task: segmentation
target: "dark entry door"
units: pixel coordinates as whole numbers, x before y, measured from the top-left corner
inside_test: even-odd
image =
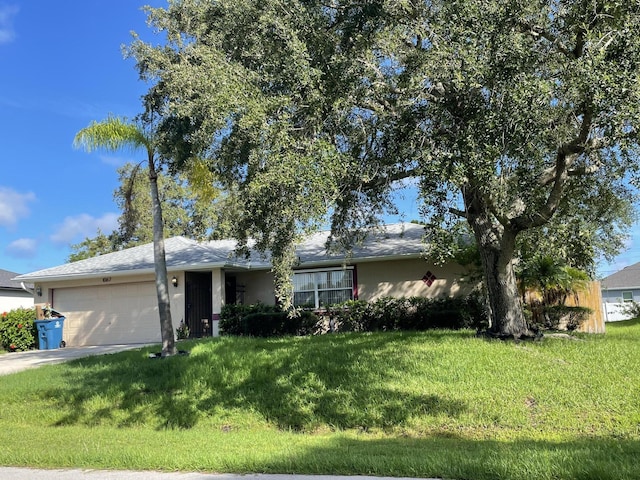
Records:
[[[186,323],[190,330],[190,337],[198,338],[211,335],[212,309],[212,276],[210,272],[186,272],[186,299],[185,309]]]
[[[237,284],[236,277],[227,275],[225,278],[225,304],[237,304],[236,292]]]

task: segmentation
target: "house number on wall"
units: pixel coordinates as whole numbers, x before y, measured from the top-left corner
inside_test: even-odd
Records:
[[[103,283],[107,283],[111,281],[111,277],[103,277],[102,279]]]

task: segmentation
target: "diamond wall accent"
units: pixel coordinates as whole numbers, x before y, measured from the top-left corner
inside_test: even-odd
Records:
[[[436,277],[431,271],[427,271],[427,273],[422,277],[422,281],[429,287],[433,284],[436,279]]]

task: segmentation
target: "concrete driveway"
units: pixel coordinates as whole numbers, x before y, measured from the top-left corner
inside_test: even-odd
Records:
[[[64,362],[72,359],[95,355],[110,354],[122,351],[144,347],[147,344],[123,344],[121,345],[89,346],[83,347],[71,347],[49,350],[33,350],[25,352],[17,352],[7,353],[0,355],[0,376],[14,373],[48,364],[52,364]]]

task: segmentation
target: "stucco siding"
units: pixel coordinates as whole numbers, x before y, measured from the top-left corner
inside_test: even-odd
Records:
[[[385,296],[406,297],[413,296],[434,297],[453,296],[466,294],[472,286],[458,282],[464,269],[457,265],[435,266],[423,259],[392,260],[379,262],[365,262],[355,265],[355,274],[357,283],[358,299],[372,301]],[[245,288],[244,303],[249,304],[260,302],[266,304],[273,304],[275,296],[273,285],[273,275],[269,270],[236,274],[237,284]],[[430,285],[422,279],[429,272],[435,277]]]
[[[402,297],[418,296],[431,298],[447,296],[454,296],[463,294],[470,289],[469,285],[460,284],[458,280],[463,272],[462,267],[455,265],[436,266],[422,259],[408,259],[363,263],[357,264],[358,295],[360,300],[372,301],[385,296]],[[431,285],[422,279],[429,273],[433,274]]]
[[[261,303],[271,305],[275,304],[275,294],[273,282],[273,274],[269,271],[240,272],[236,274],[237,288],[244,288],[244,304],[250,304]]]

